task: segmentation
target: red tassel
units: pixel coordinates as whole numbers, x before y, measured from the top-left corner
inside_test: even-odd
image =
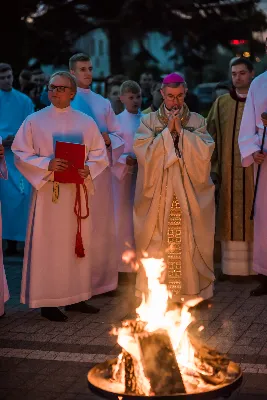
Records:
[[[81,200],[80,185],[76,183],[76,196],[74,210],[75,214],[77,217],[77,231],[76,236],[75,253],[77,257],[81,258],[85,257],[85,252],[82,239],[81,230],[81,223],[82,219],[84,219],[88,218],[89,214],[88,198],[88,194],[86,186],[83,183],[83,188],[85,196],[86,210],[86,215],[84,216],[81,215]]]
[[[83,245],[82,237],[80,232],[77,232],[76,237],[75,253],[77,256],[77,257],[81,258],[85,257],[85,251]]]

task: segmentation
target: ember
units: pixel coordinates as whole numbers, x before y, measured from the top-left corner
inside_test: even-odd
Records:
[[[166,285],[161,283],[161,277],[165,267],[163,260],[149,259],[142,260],[148,280],[149,293],[143,296],[142,303],[136,311],[138,316],[136,320],[124,321],[121,327],[114,329],[112,333],[118,336],[118,343],[122,348],[122,352],[117,359],[95,367],[89,372],[88,377],[90,386],[99,390],[108,397],[115,398],[107,394],[117,394],[123,398],[155,396],[159,398],[176,397],[182,396],[183,400],[187,396],[210,394],[214,392],[214,397],[208,396],[209,399],[216,398],[218,394],[230,394],[241,382],[242,377],[239,366],[231,361],[224,355],[204,345],[190,333],[189,327],[194,321],[189,309],[199,303],[202,299],[190,301],[173,310],[168,310],[168,302],[169,294]]]

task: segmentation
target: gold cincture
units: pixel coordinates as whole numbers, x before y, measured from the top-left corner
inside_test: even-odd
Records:
[[[53,203],[57,203],[59,198],[59,183],[55,181],[53,183],[53,188],[52,201]]]

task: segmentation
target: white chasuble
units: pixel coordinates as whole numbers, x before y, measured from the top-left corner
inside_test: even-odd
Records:
[[[195,113],[191,113],[184,105],[184,114],[183,128],[180,135],[178,148],[174,148],[174,140],[167,127],[167,119],[162,106],[157,112],[148,114],[141,119],[141,124],[135,136],[134,150],[138,161],[138,171],[134,209],[134,224],[137,255],[141,258],[144,251],[151,257],[164,257],[167,265],[168,285],[175,301],[185,300],[196,297],[208,298],[213,295],[214,272],[213,267],[213,253],[215,222],[214,186],[210,177],[210,161],[214,146],[214,142],[206,130],[205,118]],[[140,291],[146,290],[147,284],[143,269],[140,267],[137,279],[136,294],[140,296]]]
[[[108,164],[104,141],[94,121],[89,117],[69,107],[62,109],[57,108],[52,105],[33,114],[26,119],[17,134],[12,147],[17,167],[20,171],[33,186],[33,192],[28,227],[22,277],[21,302],[27,304],[31,307],[43,307],[62,306],[76,303],[91,298],[93,291],[92,275],[93,257],[91,249],[95,240],[92,225],[92,209],[88,218],[81,221],[81,233],[86,257],[78,258],[75,253],[75,247],[77,227],[77,218],[74,212],[74,207],[76,195],[76,184],[59,184],[59,196],[57,202],[52,202],[54,173],[48,170],[50,160],[54,158],[55,146],[56,141],[72,142],[86,145],[87,152],[86,163],[89,167],[91,173],[85,181],[90,201],[93,196],[93,184],[95,179],[105,169]],[[81,192],[82,216],[86,210],[86,198],[82,189]]]

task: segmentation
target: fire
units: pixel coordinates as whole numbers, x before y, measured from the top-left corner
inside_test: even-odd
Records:
[[[179,367],[196,370],[194,363],[194,350],[191,344],[186,331],[188,327],[194,320],[188,309],[199,303],[202,299],[187,302],[183,305],[182,309],[168,310],[168,300],[172,294],[168,292],[167,285],[161,282],[163,278],[166,267],[163,259],[143,258],[141,261],[146,273],[148,281],[148,293],[142,293],[142,302],[136,311],[138,316],[137,320],[146,323],[145,328],[146,332],[154,332],[160,329],[167,331],[170,338],[171,342]],[[129,327],[122,327],[112,333],[118,334],[118,344],[135,359],[137,363],[142,384],[143,391],[148,397],[150,390],[150,386],[149,381],[144,377],[140,349],[137,342],[134,338]],[[114,376],[116,376],[122,363],[122,354],[118,357],[118,362],[114,371]]]
[[[124,390],[147,396],[153,395],[153,387],[159,392],[173,385],[173,390],[179,390],[176,384],[180,377],[182,389],[189,393],[195,393],[212,388],[212,384],[218,384],[227,379],[228,367],[233,364],[224,356],[214,352],[205,346],[200,345],[198,341],[189,336],[188,327],[195,320],[189,310],[204,299],[199,298],[185,302],[180,308],[168,309],[171,295],[168,291],[167,285],[163,283],[166,266],[163,259],[143,258],[141,261],[146,273],[148,288],[148,292],[142,294],[142,302],[136,311],[138,318],[134,321],[124,321],[121,327],[112,331],[118,336],[118,343],[123,349],[113,369],[113,379],[125,388]],[[155,363],[163,364],[163,377],[158,379],[164,383],[157,385],[157,379],[152,382],[156,374]],[[199,333],[203,330],[204,326],[200,326]],[[164,375],[165,364],[167,369]],[[234,368],[236,374],[238,369]],[[134,376],[133,381],[130,377]],[[158,351],[160,355],[156,356]]]
[[[195,299],[187,302],[183,305],[182,310],[178,309],[167,311],[168,305],[168,299],[172,296],[169,292],[166,284],[161,283],[162,276],[167,268],[163,259],[143,258],[141,261],[145,270],[148,281],[148,292],[147,297],[143,292],[142,303],[136,311],[141,321],[147,322],[146,330],[150,332],[156,331],[158,329],[165,329],[169,334],[177,359],[179,365],[190,368],[194,368],[194,350],[188,338],[187,331],[188,326],[194,321],[194,319],[189,311],[190,308],[193,307],[203,300],[202,298]]]

